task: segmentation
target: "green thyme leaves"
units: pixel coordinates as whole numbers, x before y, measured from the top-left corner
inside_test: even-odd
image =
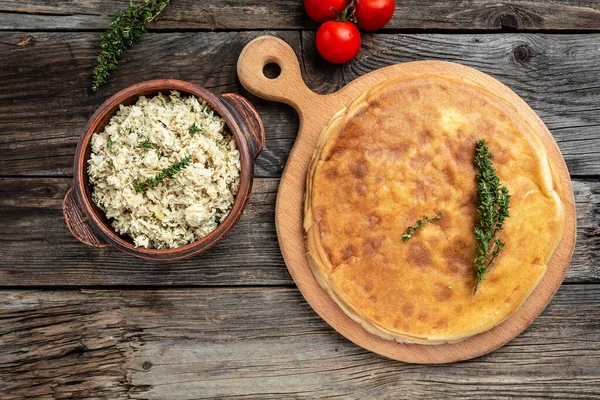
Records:
[[[137,183],[135,185],[135,190],[138,192],[142,192],[155,187],[162,183],[166,177],[167,178],[172,179],[177,173],[189,165],[192,161],[192,156],[190,155],[171,165],[163,170],[153,177]]]
[[[201,127],[200,129],[196,124],[197,123],[193,123],[189,128],[189,132],[192,137],[198,132],[201,131]]]
[[[107,148],[110,149],[111,149],[115,142],[116,141],[113,141],[111,137],[108,137],[107,142]]]
[[[434,224],[438,220],[442,218],[444,214],[444,210],[441,210],[439,214],[436,214],[431,217],[423,216],[422,219],[417,220],[415,224],[408,227],[406,231],[402,236],[403,241],[408,241],[413,235],[417,234],[418,230],[422,228],[426,223]]]
[[[140,143],[140,144],[142,148],[148,149],[152,148],[152,143],[148,140],[146,140]]]
[[[479,283],[484,280],[484,276],[499,254],[505,244],[499,239],[498,235],[502,230],[505,219],[509,217],[510,197],[507,187],[501,185],[495,169],[492,164],[493,155],[489,150],[484,140],[479,140],[476,145],[475,165],[479,168],[479,172],[476,176],[478,187],[477,191],[478,209],[480,220],[475,229],[475,235],[478,246],[477,253],[474,259],[474,264],[476,268],[476,283],[472,293],[477,293]]]
[[[127,9],[116,14],[111,20],[108,30],[100,35],[101,39],[100,53],[97,59],[97,65],[93,72],[93,79],[92,90],[95,91],[101,86],[107,82],[110,74],[117,66],[119,58],[126,49],[134,46],[147,30],[147,24],[157,19],[170,0],[144,0],[136,4],[132,0]]]

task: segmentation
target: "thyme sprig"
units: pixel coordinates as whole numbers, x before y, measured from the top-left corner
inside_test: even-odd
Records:
[[[498,236],[502,230],[505,219],[509,217],[510,197],[507,187],[501,185],[492,162],[493,155],[490,151],[484,140],[479,140],[476,145],[476,151],[475,164],[480,170],[476,177],[478,184],[477,195],[480,220],[475,229],[475,235],[478,246],[477,253],[474,259],[474,264],[476,268],[476,283],[473,290],[474,295],[476,293],[480,282],[484,280],[484,276],[497,258],[505,243],[500,240]]]
[[[152,148],[152,143],[148,140],[146,140],[140,143],[140,144],[142,148],[148,149]]]
[[[416,221],[415,225],[408,226],[407,231],[403,234],[402,239],[407,242],[413,235],[417,234],[418,230],[422,228],[426,223],[434,224],[436,221],[441,219],[444,215],[445,211],[441,210],[438,215],[437,213],[430,217],[424,216],[420,219]]]
[[[194,136],[197,132],[201,131],[201,128],[197,126],[198,125],[194,122],[189,128],[189,132],[192,137],[194,137]]]
[[[144,0],[136,4],[132,0],[127,9],[118,13],[112,17],[108,30],[100,35],[102,41],[100,47],[100,53],[97,59],[98,64],[93,71],[93,79],[92,90],[95,91],[101,86],[107,82],[110,74],[116,67],[118,63],[118,59],[125,50],[135,45],[147,30],[147,24],[157,19],[170,0]]]
[[[189,165],[192,161],[192,156],[190,155],[185,157],[179,161],[165,168],[160,172],[153,177],[140,182],[135,183],[135,190],[138,192],[142,192],[155,187],[162,183],[166,177],[167,178],[172,179],[177,173]]]

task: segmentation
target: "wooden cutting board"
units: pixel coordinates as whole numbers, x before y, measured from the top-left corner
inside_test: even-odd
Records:
[[[552,135],[532,109],[517,95],[497,80],[477,70],[457,64],[437,61],[419,61],[389,66],[369,73],[354,80],[341,90],[330,95],[319,95],[310,90],[303,81],[295,53],[286,42],[271,36],[262,36],[250,42],[239,56],[237,68],[240,81],[248,91],[262,98],[291,105],[300,115],[300,128],[281,180],[276,203],[276,224],[279,243],[288,269],[301,292],[315,311],[338,332],[361,347],[393,359],[415,363],[444,363],[470,359],[498,349],[524,331],[545,308],[560,285],[567,270],[575,244],[576,222],[574,200],[569,174],[564,160]],[[547,149],[551,163],[562,183],[563,193],[559,193],[566,208],[566,226],[564,236],[549,264],[545,276],[534,292],[517,312],[506,321],[493,329],[456,344],[433,345],[402,344],[380,338],[368,332],[346,315],[320,286],[314,277],[307,261],[303,215],[303,200],[307,170],[319,136],[331,117],[372,86],[387,79],[422,73],[433,74],[461,79],[471,84],[481,86],[506,99],[535,130]],[[275,62],[281,69],[280,75],[272,80],[263,74],[264,65]]]

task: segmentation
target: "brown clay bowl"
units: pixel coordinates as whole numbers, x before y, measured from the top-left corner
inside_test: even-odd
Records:
[[[117,93],[104,102],[89,120],[80,139],[75,155],[74,166],[74,187],[67,192],[63,205],[63,211],[67,225],[74,236],[83,243],[96,247],[112,246],[128,254],[150,260],[160,261],[177,260],[185,258],[201,253],[214,245],[228,234],[242,214],[251,191],[253,176],[253,163],[265,144],[265,134],[262,122],[257,112],[247,100],[236,94],[216,95],[196,85],[182,81],[165,79],[142,82],[127,88]],[[140,96],[153,97],[160,92],[168,94],[173,89],[205,100],[225,121],[236,140],[240,154],[241,164],[240,186],[231,211],[224,221],[210,234],[189,244],[173,249],[149,249],[135,246],[130,238],[119,235],[112,228],[103,211],[98,208],[91,199],[91,188],[87,173],[87,164],[91,151],[91,137],[96,132],[102,131],[121,104],[126,105],[134,104]]]

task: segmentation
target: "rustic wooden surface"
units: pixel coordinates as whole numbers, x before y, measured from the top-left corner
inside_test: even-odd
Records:
[[[139,44],[124,57],[110,83],[95,94],[88,90],[99,42],[98,31],[104,29],[112,12],[127,5],[127,0],[32,1],[0,0],[0,287],[0,399],[44,398],[155,399],[227,398],[441,398],[453,396],[464,398],[598,398],[600,394],[600,151],[600,2],[593,0],[467,1],[397,1],[396,15],[384,33],[366,34],[361,54],[352,64],[336,67],[327,64],[314,53],[314,25],[304,15],[298,1],[214,0],[173,0],[163,18]],[[516,91],[539,114],[554,135],[571,171],[578,212],[577,248],[565,282],[548,308],[527,331],[499,351],[471,361],[436,367],[410,365],[391,361],[363,350],[339,336],[310,309],[289,278],[275,239],[274,202],[280,175],[298,128],[298,118],[290,107],[260,100],[242,90],[234,72],[238,54],[248,41],[267,32],[278,35],[295,48],[307,86],[321,93],[330,93],[360,75],[386,65],[418,59],[439,59],[463,63],[489,73]],[[60,203],[71,182],[71,166],[78,135],[95,108],[116,91],[141,80],[167,77],[188,80],[219,93],[239,92],[255,103],[266,124],[267,144],[256,166],[254,190],[243,218],[226,240],[198,259],[164,265],[138,261],[120,253],[82,246],[70,235],[61,218]]]
[[[397,6],[393,18],[384,30],[429,29],[454,30],[458,29],[499,30],[519,29],[524,30],[591,30],[600,28],[600,5],[597,0],[510,0],[506,1],[488,0],[412,0],[408,1],[396,1]],[[301,0],[236,0],[232,1],[214,0],[174,0],[160,23],[152,29],[163,30],[202,29],[207,30],[247,29],[312,29],[319,26],[304,13]],[[26,30],[51,29],[77,30],[104,29],[110,17],[115,11],[115,0],[79,0],[66,2],[57,0],[38,1],[2,0],[0,4],[0,29]]]
[[[213,399],[241,397],[264,399],[306,398],[390,399],[407,398],[437,399],[451,397],[466,399],[524,397],[528,398],[597,399],[600,328],[600,287],[585,285],[565,285],[557,294],[549,307],[526,332],[498,351],[468,362],[434,366],[407,364],[377,356],[347,341],[320,320],[295,288],[227,288],[140,290],[3,291],[0,295],[2,311],[0,365],[0,388],[3,400],[28,398],[167,399],[209,398]]]

